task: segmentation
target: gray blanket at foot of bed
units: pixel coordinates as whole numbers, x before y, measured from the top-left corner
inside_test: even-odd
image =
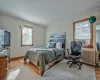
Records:
[[[65,56],[65,52],[63,48],[62,49],[50,48],[51,49],[45,48],[31,48],[33,49],[29,49],[26,54],[24,58],[25,60],[28,59],[32,62],[37,66],[40,68],[40,73],[42,76],[45,70],[45,65],[49,63],[54,60],[60,56],[64,57]]]

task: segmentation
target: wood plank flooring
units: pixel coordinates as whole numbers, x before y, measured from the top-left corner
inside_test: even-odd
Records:
[[[22,58],[23,59],[19,59],[11,61],[8,65],[8,69],[10,69],[23,65],[26,67],[27,67],[33,71],[34,73],[34,70],[37,74],[38,75],[39,74],[39,70],[36,66],[31,63],[26,63],[28,64],[24,63],[24,59]],[[96,80],[100,80],[100,67],[96,67],[95,69],[96,75]],[[51,67],[55,65],[56,63],[55,64],[51,66]],[[59,62],[58,60],[57,64]]]
[[[10,62],[8,65],[8,69],[16,68],[16,67],[20,66],[24,65],[23,66],[27,67],[32,70],[32,71],[37,73],[37,76],[39,74],[39,70],[36,66],[35,68],[35,64],[34,66],[33,64],[29,62],[30,63],[24,63],[24,59],[22,58],[23,59],[19,59],[11,61]]]
[[[96,78],[98,79],[95,80],[100,80],[100,67],[96,67],[95,70],[96,74]]]

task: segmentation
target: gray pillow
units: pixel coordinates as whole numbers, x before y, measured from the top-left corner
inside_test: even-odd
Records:
[[[49,44],[48,42],[47,48],[55,48],[56,44],[55,42],[50,42]]]
[[[3,50],[2,46],[0,44],[0,52],[4,51]]]

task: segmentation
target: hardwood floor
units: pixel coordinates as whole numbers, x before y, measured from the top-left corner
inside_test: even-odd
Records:
[[[34,70],[37,74],[38,75],[39,74],[39,70],[36,66],[31,63],[24,63],[24,59],[22,58],[23,59],[19,59],[11,61],[8,65],[8,69],[10,69],[23,65],[26,67],[27,67],[33,71],[34,73]],[[96,75],[96,80],[100,80],[100,67],[96,67],[95,69]],[[48,68],[50,68],[59,62],[60,61],[57,62],[51,66]]]
[[[96,80],[100,80],[100,67],[96,67],[95,69],[96,75]]]
[[[23,59],[19,59],[11,61],[10,62],[8,65],[8,69],[16,68],[17,67],[22,65],[29,68],[30,69],[34,72],[34,70],[37,74],[38,75],[39,74],[39,70],[36,66],[29,62],[30,63],[24,63],[24,59],[22,58]]]

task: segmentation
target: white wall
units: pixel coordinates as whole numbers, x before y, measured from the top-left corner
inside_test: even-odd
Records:
[[[96,24],[99,24],[100,22],[100,8],[96,8],[98,9],[93,10],[80,14],[72,16],[70,16],[67,18],[65,18],[67,19],[61,22],[56,23],[49,26],[48,27],[47,29],[46,27],[46,35],[45,39],[46,37],[45,44],[49,43],[48,42],[50,37],[50,34],[55,33],[66,32],[69,44],[73,39],[73,22],[76,21],[81,20],[87,18],[89,18],[91,16],[96,16],[97,18],[97,20],[95,24],[94,25],[94,40],[95,42],[95,28]],[[68,46],[67,43],[66,46]],[[94,44],[95,44],[96,43],[94,43]]]
[[[10,52],[11,56],[11,57],[24,56],[27,50],[28,49],[32,47],[38,47],[44,45],[45,41],[45,32],[44,27],[38,26],[28,22],[21,20],[20,20],[16,18],[11,17],[6,15],[0,15],[0,29],[3,29],[8,31],[11,32],[11,43],[10,50],[11,54]],[[21,31],[20,27],[21,25],[25,25],[30,26],[35,28],[34,35],[34,46],[27,46],[21,47]]]
[[[46,37],[45,44],[47,44],[49,42],[50,38],[50,34],[57,33],[67,32],[66,33],[66,42],[67,40],[66,45],[68,47],[67,43],[68,45],[67,41],[68,42],[70,43],[73,39],[72,35],[73,37],[72,28],[73,30],[72,25],[73,27],[72,23],[71,18],[68,20],[64,21],[54,24],[51,25],[46,28],[46,35],[45,39]]]

